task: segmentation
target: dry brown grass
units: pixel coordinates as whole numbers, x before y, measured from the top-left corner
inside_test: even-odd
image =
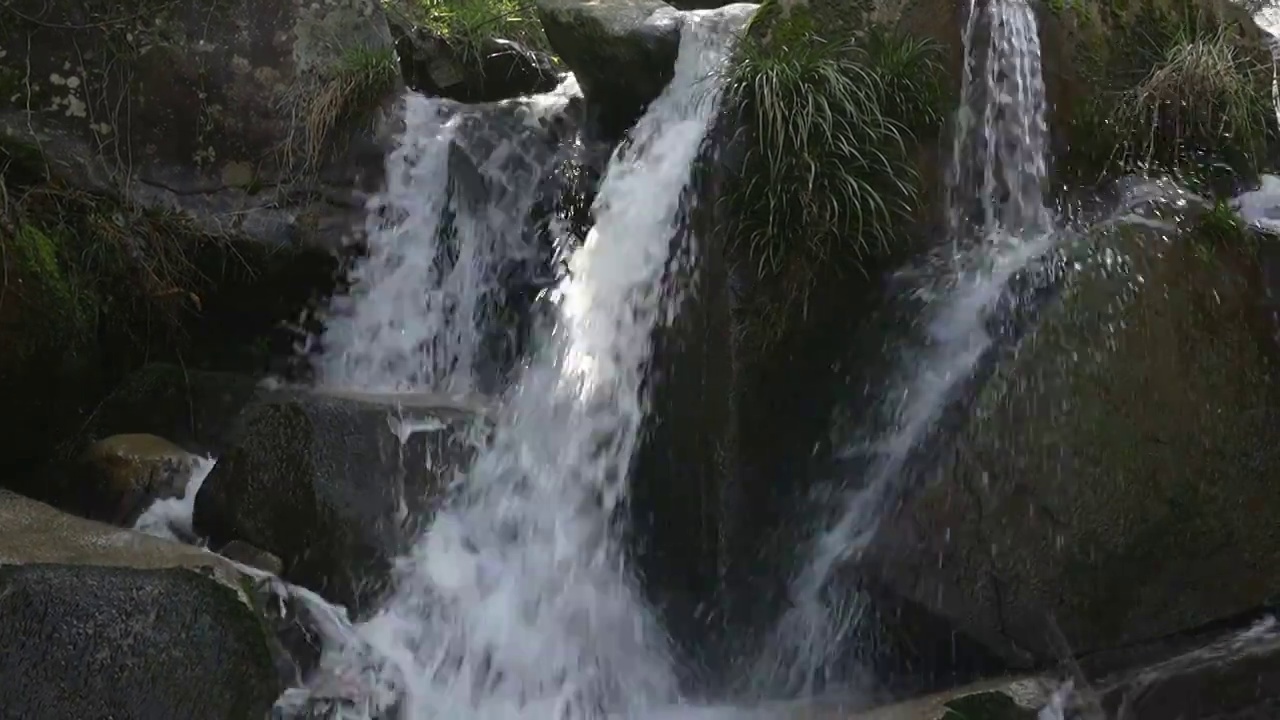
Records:
[[[346,121],[356,120],[376,107],[399,80],[400,70],[394,51],[389,48],[376,49],[356,48],[346,52],[339,63],[322,75],[309,82],[300,83],[291,90],[286,101],[294,119],[295,130],[285,142],[286,166],[301,174],[315,173],[333,151],[336,130]]]

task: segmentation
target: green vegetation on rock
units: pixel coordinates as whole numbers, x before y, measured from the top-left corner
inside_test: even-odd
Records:
[[[1206,251],[1218,248],[1228,248],[1236,250],[1254,250],[1256,237],[1227,201],[1218,201],[1214,207],[1199,218],[1190,235],[1190,240]]]
[[[145,345],[147,341],[166,343],[178,332],[181,313],[200,306],[198,291],[203,282],[190,257],[208,237],[195,232],[185,220],[165,211],[130,208],[110,199],[69,188],[45,176],[38,165],[31,165],[21,147],[11,153],[0,145],[0,249],[12,254],[4,266],[17,272],[0,285],[0,291],[19,291],[31,317],[23,323],[31,340],[38,343],[46,336],[52,346],[70,352],[98,341],[97,331],[109,327],[131,341]]]
[[[824,38],[825,26],[802,7],[766,3],[741,40],[727,75],[726,97],[737,116],[745,154],[742,168],[721,197],[735,226],[729,233],[731,255],[750,260],[752,272],[767,290],[760,295],[750,325],[765,331],[754,342],[767,345],[777,340],[789,317],[807,312],[811,289],[830,272],[859,271],[867,259],[891,250],[897,228],[916,211],[919,188],[916,167],[917,137],[936,128],[942,116],[941,64],[937,45],[876,24],[840,41]]]
[[[1076,87],[1066,87],[1058,105],[1073,107],[1070,132],[1073,143],[1063,160],[1069,173],[1082,180],[1092,180],[1109,173],[1137,170],[1172,172],[1190,180],[1205,181],[1224,176],[1255,173],[1277,138],[1272,93],[1272,62],[1263,37],[1244,9],[1228,1],[1178,0],[1126,0],[1104,3],[1093,0],[1063,0],[1050,3],[1064,34]]]
[[[478,49],[486,39],[496,38],[516,41],[531,49],[547,50],[548,44],[531,0],[409,0],[411,19],[446,39],[457,43],[463,52]]]
[[[300,143],[291,143],[289,147],[301,150],[301,168],[315,170],[329,154],[335,131],[346,122],[358,122],[364,119],[380,105],[400,80],[400,70],[395,52],[391,47],[374,48],[356,47],[344,52],[333,66],[308,83],[308,89],[293,94],[302,137]]]
[[[71,270],[65,257],[71,244],[60,227],[47,231],[38,225],[23,223],[18,226],[11,243],[4,243],[16,251],[23,275],[31,280],[49,301],[46,317],[56,320],[56,325],[44,329],[54,334],[58,342],[75,345],[89,332],[96,309],[91,290],[84,287],[83,280]]]

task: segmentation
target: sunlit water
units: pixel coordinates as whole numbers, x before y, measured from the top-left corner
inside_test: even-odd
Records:
[[[648,109],[611,161],[596,200],[594,229],[570,261],[570,277],[558,290],[557,317],[505,401],[495,434],[464,480],[454,486],[416,547],[398,568],[395,590],[383,609],[335,646],[331,642],[312,687],[343,688],[339,717],[367,718],[393,711],[405,718],[594,718],[638,715],[679,701],[667,638],[640,594],[610,516],[626,497],[629,469],[647,404],[641,385],[650,359],[652,332],[671,318],[681,293],[673,263],[689,254],[671,252],[672,239],[681,235],[687,185],[719,99],[715,71],[725,59],[731,34],[756,7],[745,4],[726,11],[686,14],[674,79]],[[391,344],[391,359],[370,377],[415,377],[418,334]],[[400,190],[410,218],[435,216],[435,208],[417,209],[422,193]],[[306,705],[312,695],[305,688],[284,698],[282,708]],[[405,143],[434,141],[417,125]],[[386,291],[417,298],[406,286]],[[391,177],[395,183],[404,169],[393,162]],[[354,345],[382,343],[380,334]]]
[[[363,390],[432,390],[466,395],[477,390],[477,373],[486,358],[485,340],[497,322],[503,268],[537,260],[524,231],[543,178],[557,158],[547,147],[548,129],[580,93],[571,75],[551,93],[501,102],[502,110],[412,94],[404,102],[405,127],[400,144],[387,158],[386,189],[371,202],[367,217],[368,254],[350,272],[351,288],[332,299],[314,358],[320,385]],[[491,128],[483,120],[484,114],[506,113],[527,126]],[[451,170],[462,163],[475,169],[467,181]]]

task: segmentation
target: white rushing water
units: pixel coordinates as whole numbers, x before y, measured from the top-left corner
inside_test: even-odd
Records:
[[[191,541],[197,538],[193,528],[193,520],[196,497],[205,479],[216,464],[216,459],[209,457],[192,456],[192,468],[181,496],[156,500],[138,517],[133,526],[135,530],[166,539]]]
[[[626,564],[612,513],[626,499],[628,473],[647,405],[642,386],[650,357],[652,332],[671,317],[681,296],[672,264],[688,254],[670,252],[679,233],[686,187],[719,99],[714,71],[725,59],[731,35],[756,7],[742,4],[726,11],[685,14],[674,78],[611,159],[595,204],[595,227],[570,261],[570,278],[558,289],[557,320],[505,399],[493,439],[439,508],[413,552],[400,564],[395,591],[384,607],[337,646],[328,648],[312,689],[340,687],[349,701],[342,717],[368,718],[396,707],[396,717],[465,719],[633,717],[679,700],[667,640]],[[401,206],[409,228],[384,230],[393,244],[414,235],[352,304],[388,304],[388,308],[354,308],[351,314],[373,319],[370,333],[357,337],[349,325],[340,331],[362,359],[340,361],[367,374],[346,376],[396,385],[425,378],[417,358],[425,332],[409,332],[389,343],[381,333],[412,323],[393,316],[418,299],[424,281],[437,286],[438,277],[406,247],[429,240],[439,208],[424,190],[439,192],[446,134],[422,117],[402,140],[410,148],[391,164],[389,200]],[[431,351],[460,356],[469,339],[451,329]],[[306,699],[306,691],[285,697],[282,707]],[[436,170],[406,171],[432,161]],[[365,347],[382,343],[376,355]]]
[[[936,270],[938,276],[916,293],[925,301],[925,335],[920,345],[903,352],[902,371],[882,400],[887,420],[873,439],[847,447],[845,454],[869,456],[863,478],[839,478],[841,485],[855,479],[858,488],[846,493],[845,505],[835,521],[819,532],[788,588],[789,603],[751,673],[750,684],[757,694],[809,695],[827,679],[823,675],[846,647],[862,616],[856,596],[830,588],[833,573],[868,546],[880,519],[897,494],[906,464],[992,345],[987,323],[1000,302],[1007,301],[1009,281],[1035,264],[1052,246],[1053,221],[1044,201],[1047,132],[1038,35],[1034,13],[1026,0],[998,0],[988,3],[971,2],[964,34],[966,60],[950,184],[951,251]],[[985,53],[975,45],[983,24],[988,29]]]
[[[475,375],[498,298],[502,264],[530,253],[522,235],[542,177],[554,158],[530,152],[513,132],[499,138],[475,122],[494,107],[470,107],[448,100],[412,94],[404,102],[405,127],[400,144],[387,159],[387,188],[370,203],[366,225],[369,253],[351,272],[351,289],[333,298],[315,361],[321,385],[364,390],[432,390],[462,394],[476,390]],[[580,91],[571,76],[551,93],[501,103],[537,131],[539,124],[564,109]],[[451,182],[451,167],[459,155],[474,163],[486,200],[479,201]]]

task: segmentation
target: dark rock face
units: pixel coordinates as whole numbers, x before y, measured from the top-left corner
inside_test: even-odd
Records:
[[[51,461],[39,463],[0,477],[0,485],[74,513],[99,519],[115,519],[125,523],[136,514],[136,503],[129,501],[130,509],[120,505],[126,496],[141,498],[128,492],[114,492],[101,482],[101,473],[86,461],[85,453],[97,442],[116,435],[156,435],[186,451],[201,454],[218,454],[228,441],[229,434],[240,411],[254,398],[268,393],[254,379],[235,374],[190,370],[174,365],[157,363],[145,366],[129,376],[80,423]],[[85,482],[96,485],[98,490],[107,490],[106,494],[85,488]]]
[[[1280,589],[1271,568],[1280,558],[1280,534],[1268,519],[1280,511],[1267,479],[1277,469],[1274,357],[1260,291],[1258,261],[1246,242],[1214,244],[1194,232],[1168,234],[1138,226],[1122,227],[1096,237],[1058,301],[1043,311],[1037,328],[1000,360],[994,375],[979,391],[937,481],[908,496],[877,537],[867,569],[897,592],[931,608],[1015,662],[1050,664],[1063,652],[1086,653],[1140,642],[1194,628],[1267,605]]]
[[[1100,683],[1092,700],[1110,717],[1122,717],[1137,720],[1263,720],[1276,717],[1280,709],[1280,637],[1276,634],[1275,618],[1268,618],[1252,628],[1163,662],[1126,673],[1118,678]]]
[[[651,405],[633,470],[630,527],[635,536],[637,565],[653,604],[662,609],[668,631],[693,657],[705,652],[714,626],[708,627],[709,609],[723,587],[728,522],[734,510],[731,483],[735,481],[734,363],[727,266],[717,246],[700,242],[694,225],[674,243],[678,255],[698,258],[690,267],[684,267],[678,283],[689,290],[671,325],[657,330],[650,379]],[[714,662],[710,657],[696,657],[698,663]],[[691,198],[698,193],[696,187],[689,190]]]
[[[658,96],[673,76],[680,35],[680,13],[662,0],[607,0],[601,3],[582,0],[537,0],[538,13],[551,46],[574,73],[588,99],[593,119],[610,135],[619,136],[640,116],[648,103]]]
[[[327,81],[346,60],[343,49],[359,48],[385,59],[391,72],[380,92],[393,94],[398,86],[390,35],[379,6],[368,0],[326,0],[319,2],[220,0],[213,5],[185,0],[135,0],[124,3],[84,0],[52,4],[37,0],[6,3],[0,43],[0,142],[34,148],[44,157],[53,176],[77,188],[120,198],[143,207],[175,210],[208,234],[250,238],[275,246],[306,245],[337,247],[359,219],[362,205],[357,189],[381,180],[381,151],[366,128],[344,125],[340,116],[307,127],[291,112],[324,90]],[[306,149],[288,153],[308,131],[329,123],[331,132],[314,139],[326,155],[299,162]],[[376,97],[354,112],[375,120],[380,112]],[[302,183],[302,165],[313,178]]]
[[[227,719],[264,717],[280,691],[261,624],[232,589],[186,568],[143,569],[61,565],[0,566],[0,683],[5,689],[0,717],[18,719],[92,717]]]
[[[468,103],[491,102],[550,91],[559,81],[559,76],[549,56],[508,40],[484,38],[477,47],[459,51],[444,38],[423,28],[392,28],[397,33],[396,46],[406,84],[412,89],[427,95],[448,98]]]
[[[216,548],[237,539],[277,556],[283,562],[285,579],[316,591],[358,614],[380,593],[394,559],[403,553],[453,472],[466,467],[473,449],[466,433],[473,432],[474,410],[430,400],[402,405],[302,393],[263,401],[245,410],[229,447],[220,457],[196,497],[194,528]],[[417,428],[403,443],[397,429]]]
[[[71,444],[67,451],[76,455],[89,443],[114,435],[128,433],[145,433],[161,436],[188,450],[218,454],[227,446],[238,414],[253,400],[271,393],[253,378],[230,373],[189,370],[176,365],[156,363],[142,367],[127,378],[95,410],[82,433]]]

